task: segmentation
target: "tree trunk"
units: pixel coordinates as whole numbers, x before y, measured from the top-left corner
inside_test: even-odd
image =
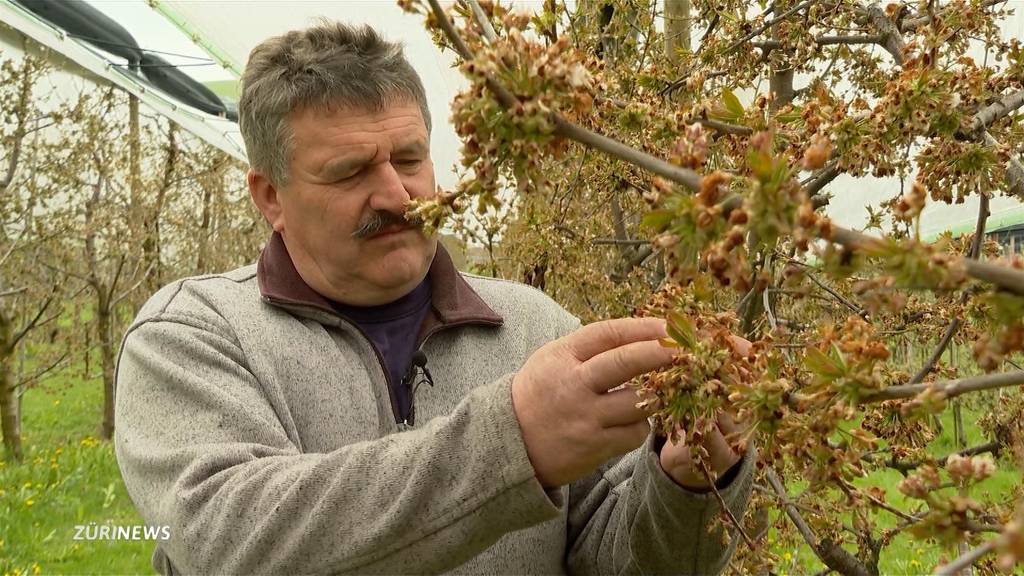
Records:
[[[0,313],[0,430],[2,430],[3,442],[7,455],[17,461],[21,461],[23,457],[18,396],[15,387],[14,376],[11,364],[13,357],[13,347],[11,343],[13,336],[11,323],[6,316]]]
[[[690,36],[691,30],[691,21],[690,17],[691,7],[691,0],[664,0],[664,27],[665,51],[667,56],[672,64],[679,64],[680,52],[691,52]]]
[[[114,416],[115,397],[114,382],[114,349],[111,334],[111,311],[107,299],[101,295],[97,300],[97,327],[101,343],[101,361],[104,396],[103,416],[101,434],[104,439],[109,439],[113,437],[115,427]]]

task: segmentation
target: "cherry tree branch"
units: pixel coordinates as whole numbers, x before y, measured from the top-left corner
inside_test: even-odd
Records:
[[[841,45],[883,44],[886,40],[886,36],[880,35],[846,35],[828,36],[824,35],[815,37],[814,41],[818,46]],[[751,43],[756,47],[768,51],[781,48],[784,44],[777,40],[768,40]]]
[[[1024,385],[1024,371],[1008,372],[976,376],[939,382],[930,385],[926,384],[911,384],[894,386],[863,396],[860,400],[861,404],[874,403],[889,400],[911,398],[932,387],[937,391],[943,393],[947,399],[952,398],[968,393],[986,390]]]
[[[790,502],[784,486],[773,469],[767,468],[765,472],[765,476],[772,488],[783,503],[786,513],[805,541],[815,553],[830,569],[848,576],[870,576],[869,572],[865,566],[839,544],[830,539],[818,540],[811,530],[794,505]]]
[[[720,133],[730,134],[735,135],[748,136],[753,134],[753,129],[746,126],[732,124],[708,118],[701,118],[694,121],[694,123],[698,123],[705,127]]]
[[[973,278],[984,281],[1019,295],[1024,295],[1024,271],[987,262],[968,259],[962,259],[957,263],[962,264],[967,275]],[[876,246],[882,239],[851,230],[839,227],[833,227],[830,241],[854,251],[867,247]]]
[[[901,472],[908,472],[930,462],[926,460],[904,461],[892,459],[886,460],[876,459],[873,455],[865,454],[861,459],[867,462],[884,464],[884,466]],[[997,453],[1002,447],[1001,443],[994,441],[960,450],[953,454],[963,456],[973,456],[985,453]],[[947,455],[934,461],[935,465],[940,468],[945,467],[951,455]]]
[[[610,156],[630,163],[677,183],[681,184],[694,191],[699,190],[700,176],[694,171],[671,164],[663,160],[635,149],[603,135],[581,127],[567,121],[557,113],[551,113],[551,119],[555,127],[554,133],[594,148]],[[459,35],[437,0],[428,0],[443,32],[463,59],[470,60],[475,56]],[[492,76],[487,75],[485,80],[488,87],[495,95],[501,104],[508,109],[512,109],[521,102]]]
[[[870,6],[866,9],[868,15],[872,23],[877,29],[884,39],[880,44],[883,48],[891,54],[896,64],[902,66],[904,62],[904,57],[903,53],[905,48],[904,42],[901,34],[894,23],[889,19],[881,5],[876,3]]]
[[[1006,95],[997,101],[979,110],[973,117],[970,124],[963,131],[968,134],[974,134],[996,121],[1008,115],[1024,105],[1024,89],[1020,91]]]
[[[800,3],[779,15],[771,21],[766,22],[753,30],[735,42],[726,49],[724,54],[728,54],[735,51],[752,38],[757,36],[790,16],[811,5],[814,2],[808,1]]]
[[[555,126],[554,133],[591,147],[617,159],[625,161],[684,186],[692,191],[699,190],[701,177],[694,171],[674,165],[605,136],[572,124],[556,113],[552,113],[551,118]],[[970,276],[1018,294],[1024,294],[1024,271],[983,262],[964,260],[965,272]],[[437,0],[428,0],[443,32],[463,59],[472,59],[473,55],[455,29]],[[850,230],[833,226],[831,241],[852,249],[880,241],[875,238]],[[487,85],[505,107],[512,108],[521,102],[490,75],[484,77]],[[798,7],[805,7],[810,2],[802,2]],[[788,15],[797,7],[783,14]],[[639,252],[636,258],[642,258]]]
[[[958,9],[946,7],[932,14],[926,14],[910,18],[903,19],[900,26],[901,31],[908,32],[915,32],[918,28],[931,22],[937,16],[941,17],[950,9]],[[1006,2],[1006,0],[986,0],[981,3],[980,8],[985,8]]]
[[[986,555],[994,551],[995,547],[995,541],[991,540],[971,550],[945,565],[937,567],[935,572],[935,576],[956,576],[963,570],[971,566]]]

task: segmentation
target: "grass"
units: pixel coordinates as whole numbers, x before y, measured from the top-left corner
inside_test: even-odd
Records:
[[[882,550],[879,563],[880,574],[913,576],[931,574],[936,566],[957,556],[956,550],[942,548],[935,542],[917,540],[905,531],[898,534],[889,545]],[[825,569],[824,565],[802,539],[796,547],[784,546],[779,541],[777,531],[773,528],[767,537],[771,552],[784,561],[776,567],[779,575],[815,574]],[[1021,481],[1021,472],[1005,459],[998,462],[999,468],[993,476],[985,480],[971,495],[980,501],[992,499],[998,502],[1009,500]],[[888,468],[876,470],[854,484],[862,487],[879,486],[885,489],[885,502],[898,509],[908,512],[918,508],[922,502],[905,497],[896,487],[903,478],[900,472]],[[928,445],[928,452],[936,457],[944,456],[957,450],[953,435],[953,414],[950,408],[941,415],[945,430]],[[982,443],[984,435],[975,422],[983,413],[965,407],[963,411],[964,431],[968,446]],[[873,516],[878,531],[896,526],[903,521],[887,511],[878,510]],[[807,486],[804,482],[791,482],[788,487],[791,494],[796,494]],[[850,525],[849,514],[840,519]],[[772,510],[772,519],[783,512]],[[855,549],[849,545],[847,550],[855,554]],[[1013,574],[1024,574],[1024,570],[1018,570]]]
[[[153,573],[149,559],[154,545],[152,541],[109,540],[75,540],[75,526],[92,523],[128,526],[143,524],[126,492],[116,463],[112,443],[97,440],[102,407],[102,386],[99,380],[83,380],[62,375],[49,379],[46,385],[26,391],[23,397],[23,426],[25,458],[21,464],[0,460],[0,575],[43,574],[126,574]]]

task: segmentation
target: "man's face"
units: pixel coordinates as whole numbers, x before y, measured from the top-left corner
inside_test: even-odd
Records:
[[[315,290],[330,299],[354,305],[374,305],[390,302],[410,292],[425,276],[436,250],[436,240],[402,219],[408,200],[434,195],[435,183],[429,152],[429,136],[418,105],[401,102],[378,112],[344,105],[327,110],[311,108],[297,110],[288,117],[295,137],[288,184],[275,193],[279,207],[276,217],[264,210],[275,230],[280,231],[299,274]]]

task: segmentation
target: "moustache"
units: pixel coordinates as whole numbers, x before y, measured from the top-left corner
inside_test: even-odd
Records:
[[[421,227],[422,222],[415,220],[410,220],[403,216],[391,212],[383,211],[372,211],[365,217],[360,222],[357,228],[351,235],[354,238],[359,239],[368,237],[378,233],[385,228],[397,225],[407,227]]]

